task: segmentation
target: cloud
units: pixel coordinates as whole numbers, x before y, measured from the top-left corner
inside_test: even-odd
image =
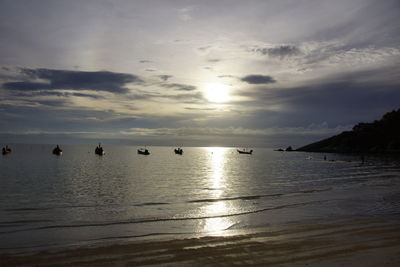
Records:
[[[278,57],[281,59],[285,58],[286,64],[281,66],[287,67],[293,67],[298,70],[315,70],[330,69],[331,72],[336,71],[335,68],[342,70],[345,68],[350,68],[349,71],[354,71],[358,69],[364,69],[367,67],[375,67],[379,65],[386,65],[386,64],[400,55],[400,49],[394,45],[381,47],[361,45],[355,45],[339,39],[333,39],[335,40],[319,41],[310,41],[299,43],[298,47],[286,48],[263,49],[257,48],[260,53],[268,54],[270,58]]]
[[[104,97],[105,96],[91,94],[83,93],[75,93],[59,91],[48,91],[44,90],[46,91],[37,91],[31,92],[33,91],[23,92],[18,92],[14,91],[12,94],[13,96],[26,97],[44,96],[48,96],[67,97],[74,96],[79,97],[83,97],[95,99],[103,99]]]
[[[176,83],[172,83],[170,84],[163,84],[160,86],[167,88],[172,88],[179,91],[193,91],[197,89],[196,86],[183,84]]]
[[[219,75],[218,78],[238,78],[236,76],[232,75]]]
[[[26,131],[30,129],[39,129],[49,131],[62,131],[66,132],[73,131],[80,131],[83,129],[92,131],[109,129],[111,131],[118,129],[123,129],[135,126],[135,116],[114,111],[109,109],[97,110],[92,110],[86,107],[79,107],[69,108],[70,104],[70,99],[39,99],[31,101],[32,105],[28,106],[15,105],[11,104],[0,104],[0,108],[2,111],[2,115],[0,118],[0,127],[3,131],[9,130],[19,132]]]
[[[299,49],[295,46],[289,45],[280,45],[280,46],[269,48],[256,48],[255,51],[260,53],[264,55],[267,55],[271,57],[277,57],[281,59],[284,59],[285,57],[289,57],[297,55],[301,53]]]
[[[331,39],[323,41],[317,40],[310,40],[299,42],[296,46],[290,45],[275,45],[267,43],[262,45],[244,46],[248,52],[257,53],[256,61],[260,61],[259,53],[267,56],[260,59],[266,66],[269,71],[272,72],[279,69],[298,74],[315,71],[319,73],[326,71],[330,73],[339,72],[347,68],[349,72],[386,65],[400,57],[400,50],[397,45],[378,46],[363,44],[355,44],[342,39]]]
[[[164,145],[179,144],[185,146],[190,146],[194,144],[198,146],[212,145],[219,146],[237,146],[262,147],[286,147],[287,145],[300,146],[315,140],[339,133],[343,130],[348,130],[349,128],[343,127],[316,129],[308,127],[281,128],[265,129],[253,129],[229,127],[225,128],[213,127],[189,127],[167,128],[159,128],[136,127],[130,128],[113,130],[112,132],[92,129],[83,131],[78,129],[64,131],[60,129],[48,130],[33,129],[12,131],[0,131],[0,137],[4,140],[26,140],[26,138],[34,142],[42,142],[43,139],[53,142],[59,142],[59,140],[76,142],[77,138],[89,140],[102,140],[107,143],[120,142],[132,144],[141,144],[146,143],[152,145]],[[293,137],[299,138],[300,135],[301,142],[295,142]],[[96,121],[86,121],[85,123],[92,123]],[[289,144],[286,140],[291,140]]]
[[[3,84],[3,88],[10,90],[31,91],[57,89],[72,90],[80,90],[103,91],[118,94],[128,93],[128,89],[124,86],[129,83],[140,83],[143,81],[135,75],[123,73],[118,73],[106,71],[91,72],[64,70],[42,69],[32,69],[24,68],[19,71],[30,81],[9,82]],[[44,80],[46,82],[38,82],[37,79]]]
[[[267,84],[274,83],[277,81],[270,76],[264,75],[248,75],[242,78],[241,77],[241,81],[246,82],[250,84]]]
[[[181,103],[191,103],[189,104],[203,102],[204,98],[203,94],[199,92],[189,92],[186,90],[181,90],[185,92],[177,94],[175,93],[170,94],[156,93],[151,93],[143,91],[132,93],[126,95],[127,98],[133,100],[143,100],[154,101],[157,99],[166,99],[175,101],[179,101]]]
[[[214,111],[218,109],[216,108],[201,108],[189,107],[185,107],[186,110],[201,111]]]
[[[9,82],[3,84],[3,88],[10,90],[27,91],[31,91],[48,89],[52,89],[51,85],[47,83],[31,82]]]
[[[84,97],[89,98],[98,99],[105,98],[102,96],[90,94],[80,93],[73,93],[70,95],[78,97]]]
[[[34,101],[44,106],[52,107],[53,108],[66,106],[65,105],[67,102],[64,100],[38,100]]]
[[[162,81],[166,81],[173,77],[172,75],[158,75],[158,76]]]
[[[364,68],[367,66],[372,66],[384,63],[400,55],[400,49],[392,47],[384,47],[380,48],[372,47],[358,48],[347,45],[341,42],[332,41],[330,42],[306,43],[304,45],[304,57],[300,59],[299,64],[305,67],[330,67],[334,66],[351,67],[353,71],[355,67],[360,68]]]
[[[183,21],[188,21],[192,20],[192,17],[190,13],[192,12],[194,8],[192,7],[184,7],[186,8],[182,8],[178,10],[178,17]]]
[[[259,123],[263,123],[263,117],[270,123],[275,116],[277,125],[306,125],[318,121],[327,121],[330,125],[346,124],[354,124],[362,120],[368,121],[379,118],[386,111],[398,108],[400,96],[398,76],[399,71],[399,67],[392,66],[385,68],[379,68],[348,73],[333,74],[328,76],[322,76],[315,80],[310,80],[298,85],[286,87],[268,87],[267,91],[265,86],[260,86],[245,90],[240,91],[239,95],[246,97],[252,101],[245,103],[237,103],[238,105],[267,110],[273,110],[277,111],[272,117],[270,113],[266,114],[253,115],[251,120]]]
[[[198,47],[197,49],[199,52],[204,53],[205,53],[211,49],[213,47],[210,45],[206,45],[208,46]]]
[[[204,100],[204,98],[203,94],[199,92],[194,92],[196,93],[179,94],[175,95],[161,95],[158,97],[163,98],[177,100],[184,103],[197,103],[200,101]]]
[[[264,129],[251,129],[239,127],[228,127],[224,128],[216,127],[191,127],[169,128],[131,128],[121,132],[127,135],[152,136],[208,136],[263,136],[286,135],[296,134],[303,135],[327,135],[340,133],[340,132],[351,129],[351,126],[339,126],[330,128],[326,122],[323,122],[319,124],[311,124],[306,127],[275,127]]]

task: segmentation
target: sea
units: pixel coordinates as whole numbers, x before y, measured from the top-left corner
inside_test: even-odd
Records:
[[[53,145],[19,145],[12,145],[13,153],[0,156],[0,254],[70,248],[82,246],[102,246],[153,239],[163,240],[195,237],[228,235],[293,224],[336,221],[351,218],[400,218],[400,161],[398,156],[388,155],[334,154],[296,152],[280,152],[265,148],[253,148],[253,155],[239,154],[235,148],[219,147],[183,147],[184,155],[176,155],[172,147],[148,147],[150,155],[138,155],[136,146],[104,145],[105,156],[94,155],[95,145],[62,145],[63,155],[57,156],[52,154]]]

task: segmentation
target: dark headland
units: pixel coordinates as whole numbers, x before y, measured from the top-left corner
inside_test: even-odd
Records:
[[[386,113],[380,120],[377,120],[371,123],[360,123],[353,127],[352,131],[346,131],[332,137],[304,146],[297,149],[297,151],[314,152],[325,152],[356,153],[382,153],[391,152],[400,153],[400,109]]]

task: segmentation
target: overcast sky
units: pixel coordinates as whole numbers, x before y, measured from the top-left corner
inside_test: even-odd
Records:
[[[169,0],[148,1],[100,0],[65,1],[61,0],[0,0],[0,136],[3,142],[120,142],[129,144],[215,146],[255,146],[278,147],[289,145],[300,146],[349,129],[358,122],[378,119],[386,112],[400,107],[400,2],[396,0],[354,0],[350,1],[296,0],[222,1]]]

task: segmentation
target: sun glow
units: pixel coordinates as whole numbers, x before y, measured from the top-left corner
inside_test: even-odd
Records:
[[[208,101],[213,102],[219,103],[226,102],[230,100],[230,97],[229,92],[230,86],[227,85],[222,83],[207,83],[205,86],[205,97],[206,97]]]

